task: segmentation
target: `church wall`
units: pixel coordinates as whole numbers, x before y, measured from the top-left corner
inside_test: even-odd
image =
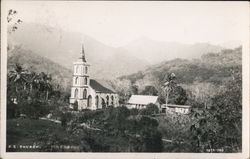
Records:
[[[102,107],[102,100],[100,99],[104,99],[105,105],[108,106],[106,105],[110,106],[111,105],[116,106],[114,107],[119,106],[119,104],[118,95],[113,93],[97,93],[97,94],[99,98],[99,102],[98,106],[101,107]],[[113,96],[113,103],[112,105],[112,100],[111,100],[112,98],[111,97]],[[108,95],[109,100],[108,102],[107,97]]]
[[[95,103],[96,102],[95,99],[96,93],[94,89],[89,86],[89,93],[87,97],[90,95],[91,95],[92,99],[92,104],[90,108],[89,109],[93,110],[97,109]]]
[[[78,90],[78,97],[77,102],[78,100],[78,109],[90,109],[92,110],[99,109],[103,108],[102,102],[102,98],[103,100],[104,98],[105,106],[109,106],[112,105],[116,107],[119,106],[119,99],[117,94],[111,93],[96,93],[94,89],[89,86],[88,88],[83,88],[72,87],[71,92],[71,94],[70,103],[74,103],[76,99],[75,98],[75,89],[77,88]],[[92,105],[89,107],[88,108],[87,103],[89,95],[91,95],[92,99]],[[87,93],[86,97],[88,98],[84,99],[83,98],[83,93],[84,89],[87,89]],[[97,103],[96,98],[97,95],[98,97],[98,103]],[[112,102],[112,95],[113,97],[113,105]],[[108,101],[107,99],[107,95],[109,99]],[[97,106],[96,103],[98,104]]]

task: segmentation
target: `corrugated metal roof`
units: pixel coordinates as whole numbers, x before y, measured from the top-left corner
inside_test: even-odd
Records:
[[[139,104],[146,105],[152,103],[156,103],[158,98],[158,96],[154,96],[140,95],[132,95],[128,102],[130,104]]]
[[[105,87],[101,84],[95,80],[91,79],[90,80],[90,85],[96,92],[107,93],[116,93],[111,90]]]

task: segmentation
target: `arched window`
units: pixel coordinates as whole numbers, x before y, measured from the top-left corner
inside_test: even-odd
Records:
[[[84,80],[84,84],[87,85],[88,83],[87,77],[85,77]]]
[[[87,103],[87,107],[91,107],[92,105],[92,96],[90,94],[88,97]]]
[[[111,96],[111,105],[114,105],[114,98],[115,97]]]
[[[83,72],[83,68],[84,67],[80,66],[79,73]]]
[[[79,66],[77,64],[76,67],[76,73],[78,73]]]
[[[75,89],[75,98],[78,98],[78,89]]]
[[[99,103],[99,97],[97,95],[95,98],[95,104],[98,109]]]
[[[83,99],[86,99],[87,97],[87,90],[85,88],[83,91]]]
[[[89,73],[88,72],[88,67],[85,67],[85,74]]]
[[[75,84],[78,84],[78,77],[76,77],[75,80]]]
[[[106,105],[109,106],[109,96],[107,96],[106,99]]]

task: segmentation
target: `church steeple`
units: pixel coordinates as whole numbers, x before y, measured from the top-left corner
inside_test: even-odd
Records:
[[[85,53],[83,43],[81,49],[80,56],[76,62],[74,62],[72,83],[71,92],[70,102],[72,109],[76,102],[77,104],[77,109],[83,109],[87,108],[87,99],[90,93],[89,91],[90,87],[89,88],[90,83],[89,70],[89,66],[90,66],[86,61]]]
[[[84,47],[82,43],[82,48],[80,60],[81,58],[83,62],[86,62],[85,54],[84,49]]]

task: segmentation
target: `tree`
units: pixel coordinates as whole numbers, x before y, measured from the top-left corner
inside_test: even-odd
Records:
[[[122,79],[124,80],[117,79],[113,81],[111,81],[111,83],[112,87],[116,90],[119,95],[119,103],[121,104],[125,104],[129,99],[132,93],[131,86],[131,82],[130,80]]]
[[[193,100],[200,103],[199,106],[205,107],[205,108],[210,105],[211,105],[211,97],[216,96],[214,95],[218,94],[218,86],[215,85],[211,83],[205,82],[194,82],[193,84],[186,86],[188,85],[184,85],[184,88],[189,91],[187,93],[189,98],[187,102],[190,103],[190,102],[193,103],[193,102],[189,100]],[[197,104],[192,104],[192,106],[195,105]]]
[[[43,72],[39,74],[35,72],[32,72],[23,68],[20,64],[16,63],[12,71],[11,69],[7,74],[7,103],[8,115],[6,116],[13,117],[18,117],[18,114],[26,114],[28,117],[36,119],[39,117],[45,116],[48,113],[53,110],[59,101],[59,98],[54,98],[52,103],[49,99],[49,94],[53,94],[53,86],[51,83],[52,77],[44,73]],[[48,107],[52,104],[53,102],[53,107]]]
[[[7,119],[15,118],[19,117],[20,113],[20,111],[18,105],[16,104],[12,101],[7,101]]]
[[[20,64],[16,64],[13,70],[8,72],[8,83],[10,84],[8,88],[9,88],[8,90],[12,92],[12,96],[13,95],[15,99],[16,97],[17,102],[19,102],[21,94],[20,91],[22,90],[26,90],[26,84],[25,86],[26,80],[25,76],[26,77],[28,73],[28,71],[24,69],[23,68]],[[14,90],[10,89],[12,88],[16,89]],[[11,98],[10,100],[12,100]]]
[[[52,87],[51,83],[50,83],[52,79],[50,75],[48,75],[43,72],[42,72],[38,75],[39,77],[39,89],[42,93],[43,91],[44,96],[44,100],[46,100],[47,101],[49,97],[49,93],[52,91]]]
[[[151,118],[146,116],[142,116],[139,120],[138,126],[139,128],[139,132],[138,132],[140,136],[142,148],[141,149],[142,152],[161,152],[163,147],[162,141],[162,137],[161,133],[157,130],[158,124],[157,120]]]
[[[146,86],[145,88],[141,93],[141,94],[146,95],[151,95],[155,96],[159,93],[158,92],[154,86]]]
[[[164,82],[163,86],[166,96],[166,106],[168,103],[169,95],[172,90],[176,87],[176,83],[175,81],[176,77],[174,73],[170,73],[172,74],[166,76],[165,78],[165,82]]]
[[[141,109],[140,112],[141,115],[151,115],[159,113],[159,109],[158,106],[152,103],[151,103],[147,105],[145,109]]]
[[[20,19],[16,19],[17,11],[12,9],[11,8],[8,12],[7,19],[8,24],[10,24],[10,29],[9,27],[8,33],[11,34],[11,33],[16,31],[18,27],[17,26],[22,23],[22,20]]]
[[[22,22],[22,20],[16,17],[17,13],[17,11],[12,9],[11,8],[8,12],[7,18],[8,28],[8,32],[7,30],[8,35],[10,35],[18,29],[18,24],[19,26]],[[11,45],[8,43],[7,47],[7,51],[9,51],[11,49]]]
[[[174,90],[170,93],[169,98],[169,103],[181,105],[184,105],[186,103],[187,99],[187,95],[185,90],[180,86],[176,86]]]
[[[199,109],[197,108],[193,109],[191,114],[195,119],[193,124],[190,128],[192,134],[192,138],[194,141],[194,146],[196,146],[198,151],[204,152],[206,148],[212,151],[215,149],[223,149],[227,152],[240,152],[242,147],[242,87],[242,83],[241,70],[237,71],[232,73],[231,80],[227,82],[222,90],[211,99],[212,101],[211,105],[207,108],[204,107]]]
[[[76,111],[78,110],[78,104],[77,99],[73,104],[73,110]]]
[[[132,94],[136,94],[134,95],[138,94],[138,86],[136,85],[132,85],[131,88]]]
[[[61,116],[61,123],[62,127],[66,128],[67,124],[73,117],[71,113],[67,112],[68,113],[62,113]]]

